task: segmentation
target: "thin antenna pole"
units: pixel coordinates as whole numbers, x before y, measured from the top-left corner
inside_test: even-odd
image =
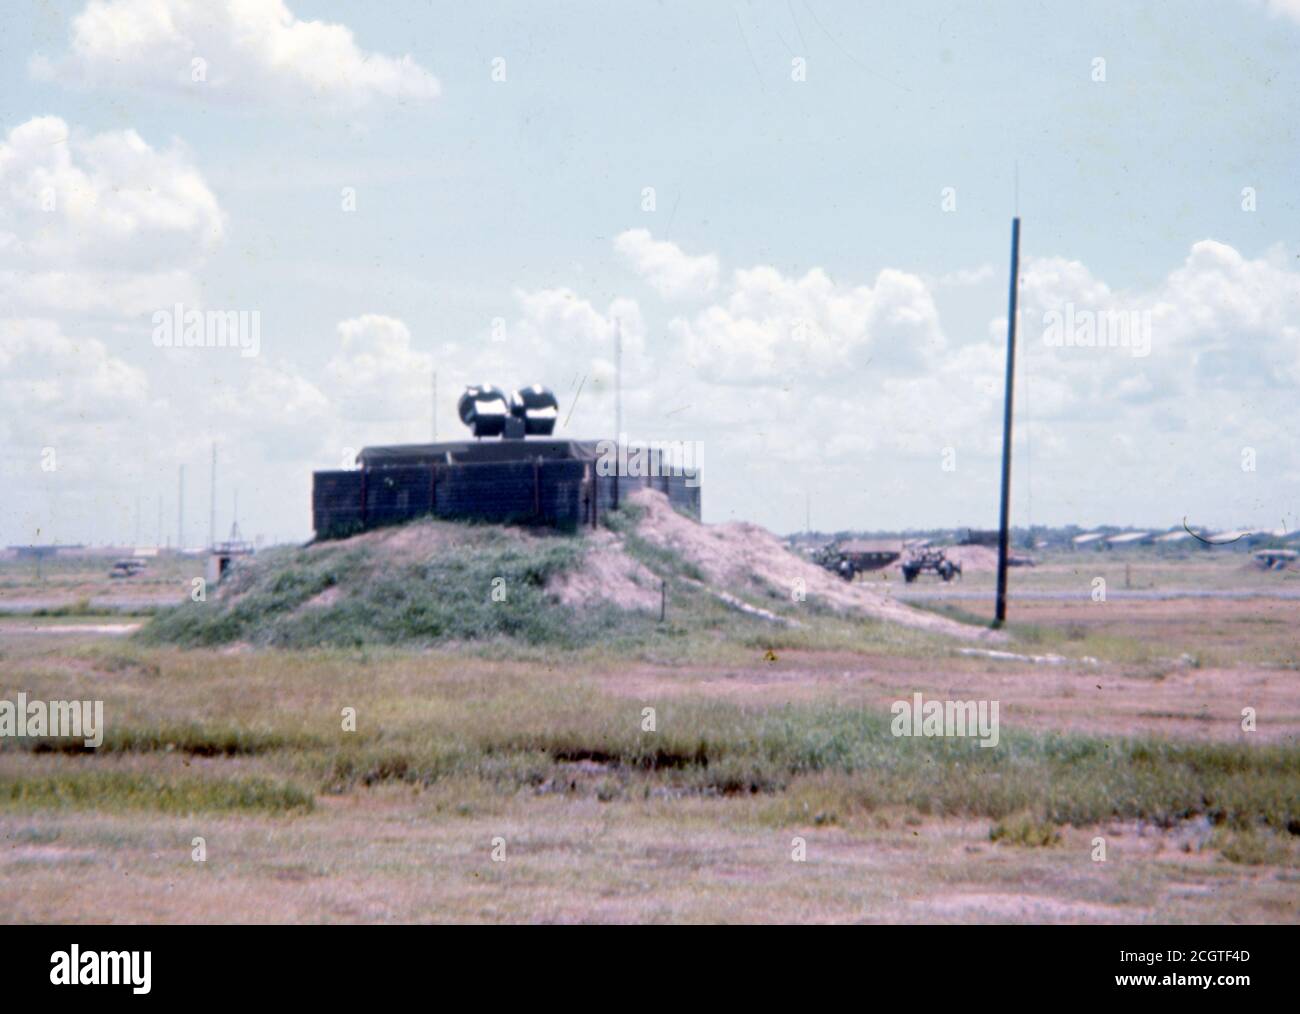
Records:
[[[1010,479],[1016,335],[1020,220],[1018,216],[1013,219],[1011,263],[1009,294],[1008,327],[1002,465],[996,610],[994,627],[1001,627],[1006,618],[1007,568],[1009,540]]]
[[[622,427],[621,384],[622,336],[620,318],[615,317],[615,367],[616,371],[615,386],[615,403],[616,429],[615,433],[617,460],[623,461],[621,445],[623,440]],[[620,482],[620,468],[616,466],[615,471],[614,496],[614,506],[616,510],[619,506]]]
[[[214,547],[216,543],[216,527],[215,522],[216,504],[217,448],[215,441],[212,446],[210,488],[210,514],[209,537],[208,543],[209,547]]]
[[[184,490],[185,465],[179,465],[178,490],[178,506],[177,523],[178,527],[177,544],[177,548],[178,552],[182,550],[184,545],[183,534]]]
[[[1032,517],[1032,426],[1030,422],[1032,415],[1028,403],[1028,374],[1022,373],[1020,379],[1021,389],[1022,415],[1026,416],[1025,435],[1025,459],[1026,513],[1026,527],[1031,533],[1031,546],[1033,525]]]

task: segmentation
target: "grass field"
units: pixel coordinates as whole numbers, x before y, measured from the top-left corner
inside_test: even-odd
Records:
[[[111,579],[108,574],[117,554],[52,557],[43,561],[10,559],[0,561],[0,616],[16,615],[70,617],[83,616],[104,616],[126,613],[145,614],[181,599],[189,588],[190,580],[203,574],[203,561],[196,557],[164,555],[147,560],[148,569],[128,579]],[[129,549],[119,555],[130,556]]]
[[[92,753],[66,739],[0,739],[0,910],[13,920],[202,921],[1283,921],[1300,918],[1300,713],[1295,634],[1300,602],[1286,598],[1017,601],[1007,641],[978,648],[937,634],[806,610],[800,628],[773,627],[696,596],[684,574],[666,621],[609,622],[592,637],[530,637],[508,628],[457,629],[440,645],[312,644],[296,620],[268,627],[280,648],[203,635],[208,619],[165,641],[158,626],[131,637],[81,632],[58,618],[0,617],[0,698],[104,700],[105,743]],[[919,691],[932,698],[1000,701],[1001,737],[996,749],[958,738],[898,738],[891,733],[890,704]],[[1256,580],[1234,556],[1195,561],[1212,570],[1203,587],[1237,587]],[[988,615],[984,600],[926,603],[961,619]],[[1031,581],[1068,583],[1074,560],[1037,567]],[[317,575],[276,592],[299,603],[326,588]],[[392,575],[378,574],[366,589],[390,602]],[[1242,731],[1242,708],[1255,709],[1256,731]],[[430,578],[445,588],[465,576],[438,572]],[[422,605],[420,624],[442,622]]]
[[[1009,569],[1012,586],[1024,592],[1064,592],[1090,599],[1095,578],[1103,578],[1108,593],[1194,591],[1201,592],[1274,592],[1280,590],[1291,595],[1300,594],[1300,568],[1273,572],[1256,566],[1250,551],[1231,547],[1189,549],[1176,552],[1137,547],[1129,549],[1102,550],[1092,549],[1035,551],[1029,554],[1037,565]],[[967,571],[957,590],[993,592],[997,578],[994,570]],[[930,590],[930,584],[909,586],[917,590]],[[902,593],[901,584],[892,573],[890,579]]]

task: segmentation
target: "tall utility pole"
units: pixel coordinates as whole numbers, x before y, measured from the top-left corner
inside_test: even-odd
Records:
[[[178,519],[177,552],[181,551],[184,547],[183,534],[184,492],[185,465],[179,465],[178,492]]]
[[[1009,540],[1010,479],[1017,311],[1020,217],[1013,218],[1006,371],[1003,439],[996,611],[993,627],[1001,627],[1006,619],[1007,570]]]
[[[622,345],[621,320],[615,317],[615,414],[616,418],[615,439],[616,460],[614,494],[614,506],[616,510],[619,506],[620,496],[620,465],[624,459],[624,452],[621,446],[623,438],[622,429],[621,390],[621,349]]]
[[[216,545],[216,527],[215,523],[216,501],[217,448],[214,440],[212,447],[210,487],[210,520],[208,544],[210,548]]]

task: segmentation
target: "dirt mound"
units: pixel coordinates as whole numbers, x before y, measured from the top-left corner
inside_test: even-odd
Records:
[[[308,554],[328,554],[339,548],[358,549],[376,553],[382,557],[401,560],[440,553],[470,545],[480,530],[457,522],[430,518],[423,518],[407,524],[376,529],[339,540],[324,540],[311,543],[307,548]],[[493,526],[494,536],[522,542],[530,536],[526,529],[503,526]]]
[[[961,564],[964,573],[979,572],[993,572],[997,570],[998,555],[997,550],[987,546],[979,545],[946,547],[945,552],[948,559]]]
[[[554,575],[546,590],[565,606],[583,607],[607,602],[626,610],[658,611],[661,599],[661,581],[643,565],[626,553],[620,540],[612,532],[602,531],[588,537],[588,545],[580,567]]]
[[[546,584],[546,593],[563,605],[581,608],[607,603],[626,610],[658,611],[660,603],[660,580],[644,566],[625,552],[620,539],[611,532],[602,530],[584,535],[581,564],[552,574]],[[347,546],[365,548],[395,562],[415,557],[470,551],[470,543],[465,526],[454,522],[426,519],[411,524],[363,533],[345,541]],[[522,550],[554,537],[550,530],[508,526],[492,526],[494,536],[518,545]]]
[[[609,528],[565,534],[542,528],[464,523],[428,519],[299,548],[285,548],[242,561],[200,609],[186,604],[159,614],[139,635],[147,640],[193,647],[245,643],[255,646],[301,647],[455,643],[496,638],[549,646],[582,646],[615,636],[641,637],[657,615],[664,590],[680,606],[710,598],[765,622],[798,627],[811,617],[806,604],[968,639],[986,639],[991,632],[912,608],[864,584],[851,584],[792,553],[771,532],[752,524],[703,525],[674,511],[662,493],[644,490],[629,497],[629,510],[611,515]],[[685,608],[680,614],[688,625],[697,610]]]
[[[711,525],[700,524],[676,512],[661,492],[642,489],[628,498],[645,512],[636,529],[637,535],[659,547],[669,549],[699,568],[710,583],[732,588],[746,588],[756,580],[791,595],[800,586],[810,600],[820,600],[835,609],[931,631],[971,639],[992,639],[992,631],[965,625],[911,607],[881,595],[862,584],[848,582],[789,551],[775,535],[758,525],[740,522]]]

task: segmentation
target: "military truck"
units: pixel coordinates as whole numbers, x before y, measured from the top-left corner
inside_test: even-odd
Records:
[[[935,573],[945,582],[950,582],[956,577],[960,577],[962,572],[961,564],[947,559],[945,551],[941,549],[924,548],[910,552],[901,567],[904,578],[907,583],[913,583],[922,573]]]
[[[857,574],[882,569],[899,558],[902,544],[895,540],[846,540],[831,543],[818,549],[813,555],[814,562],[838,574],[846,580],[853,581]]]

